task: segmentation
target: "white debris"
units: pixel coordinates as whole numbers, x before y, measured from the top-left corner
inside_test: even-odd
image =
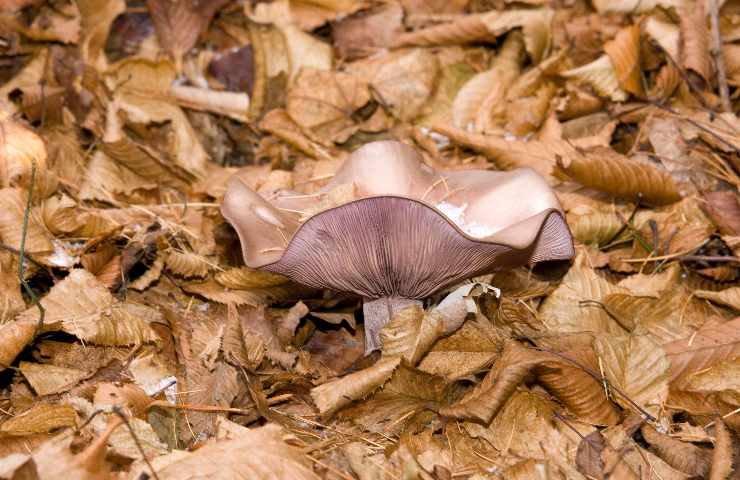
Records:
[[[71,268],[77,263],[79,259],[75,256],[70,254],[61,242],[55,240],[53,241],[54,249],[53,253],[46,258],[48,262],[55,266],[66,268]]]
[[[467,234],[475,238],[484,238],[496,232],[488,226],[473,222],[465,223],[464,214],[468,204],[466,203],[459,207],[447,202],[442,201],[435,207]]]

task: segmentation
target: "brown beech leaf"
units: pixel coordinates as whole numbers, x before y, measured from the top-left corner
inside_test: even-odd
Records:
[[[639,96],[643,94],[642,80],[640,66],[640,29],[639,25],[632,25],[619,31],[614,39],[608,42],[604,45],[604,49],[609,57],[614,68],[619,85],[624,90],[635,95]]]
[[[491,40],[514,28],[523,27],[528,52],[535,61],[539,61],[548,46],[553,11],[547,8],[521,10],[491,11],[486,13],[463,15],[450,22],[412,32],[401,34],[396,40],[396,46],[407,46],[411,45],[422,46],[462,44]]]
[[[0,111],[0,184],[1,188],[12,187],[21,187],[28,190],[32,169],[35,165],[35,182],[44,183],[44,177],[47,173],[47,151],[44,141],[37,134],[10,118],[1,118],[4,112]],[[37,183],[34,188],[39,188]]]
[[[367,56],[391,44],[395,37],[402,32],[403,9],[400,4],[390,3],[369,11],[362,11],[339,20],[332,24],[333,41],[340,57],[351,59]]]
[[[468,147],[481,153],[489,158],[501,168],[507,170],[517,168],[528,167],[533,169],[546,178],[550,176],[558,158],[569,158],[576,155],[576,150],[568,142],[558,141],[545,141],[533,140],[525,141],[508,139],[491,135],[484,135],[473,133],[447,125],[437,124],[431,128],[436,132],[445,136],[454,142]]]
[[[703,477],[708,473],[710,465],[710,452],[707,450],[689,443],[678,440],[657,431],[651,425],[642,425],[641,432],[643,437],[650,445],[652,450],[665,461],[673,467],[693,477]]]
[[[246,93],[222,91],[181,85],[175,85],[171,88],[171,92],[174,98],[180,106],[194,110],[205,111],[223,115],[238,121],[246,122],[249,109],[249,97]]]
[[[706,299],[716,303],[730,307],[736,311],[740,311],[740,287],[733,287],[725,289],[719,291],[697,290],[693,293],[695,297]]]
[[[580,419],[598,425],[615,425],[619,419],[619,414],[616,408],[607,397],[602,384],[587,373],[579,366],[558,357],[551,361],[547,361],[537,368],[538,378],[544,386]],[[593,350],[585,350],[562,352],[563,356],[573,360],[578,363],[586,366],[593,371],[598,371],[597,360]]]
[[[647,336],[609,336],[601,335],[595,340],[594,349],[602,362],[604,374],[611,384],[620,388],[629,399],[646,409],[656,411],[667,398],[669,377],[668,372],[670,365],[665,352],[660,348]],[[615,401],[626,409],[634,408],[622,395],[615,396]]]
[[[290,281],[285,276],[280,275],[253,269],[246,267],[239,267],[220,272],[215,275],[215,280],[220,284],[230,289],[241,290],[246,290],[258,288],[267,288],[282,285]]]
[[[217,11],[228,2],[224,0],[186,0],[174,2],[167,0],[147,0],[147,6],[160,43],[179,65],[182,60],[182,56],[194,46],[201,32],[208,24]]]
[[[107,59],[104,53],[105,42],[109,34],[110,27],[117,16],[125,11],[126,5],[125,0],[77,0],[76,3],[79,9],[81,20],[80,43],[80,51],[82,59],[88,64],[102,71],[107,67]]]
[[[403,363],[393,373],[390,379],[371,397],[362,402],[343,411],[341,417],[348,418],[372,431],[381,431],[385,434],[395,435],[401,432],[410,424],[414,422],[414,416],[429,410],[434,411],[449,401],[450,393],[453,391],[442,378],[422,372]]]
[[[726,322],[714,318],[710,318],[701,328],[689,337],[669,343],[663,346],[670,364],[669,376],[672,382],[692,372],[701,371],[713,364],[740,356],[740,317]]]
[[[211,265],[207,259],[200,255],[188,250],[179,251],[174,249],[169,251],[165,261],[165,265],[168,270],[175,274],[186,278],[199,277],[201,278],[207,275]]]
[[[47,433],[59,428],[66,427],[74,427],[76,424],[77,416],[72,406],[64,404],[56,404],[40,403],[26,411],[16,415],[0,425],[0,433],[8,435],[29,435],[37,433]]]
[[[740,448],[736,433],[729,429],[722,419],[717,419],[715,428],[716,432],[715,437],[715,446],[709,474],[709,480],[723,480],[735,477],[737,473],[737,458]]]
[[[439,413],[444,416],[456,418],[477,420],[488,424],[532,369],[541,364],[548,357],[535,350],[525,348],[513,341],[508,341],[503,352],[482,382],[460,400],[453,404],[440,409]]]
[[[349,67],[348,72],[368,82],[373,94],[382,105],[387,107],[390,112],[395,117],[402,121],[409,121],[417,117],[435,89],[439,67],[437,57],[427,49],[419,48],[396,51],[384,56],[355,62]]]
[[[73,269],[66,278],[56,284],[47,295],[40,300],[45,309],[44,330],[61,330],[76,336],[82,340],[101,345],[131,345],[158,341],[159,338],[151,327],[151,323],[160,319],[161,315],[155,310],[149,307],[131,302],[121,303],[117,302],[108,290],[90,273],[82,269]],[[18,317],[19,321],[36,321],[39,314],[37,307],[31,307]]]
[[[20,371],[38,395],[43,396],[67,391],[88,376],[88,372],[82,370],[27,362],[21,362],[19,366]]]
[[[0,240],[7,245],[19,250],[23,231],[23,220],[27,203],[28,191],[18,188],[2,188],[0,192],[0,203],[3,207],[0,211]],[[29,217],[28,226],[26,231],[25,248],[28,253],[40,252],[48,253],[54,250],[51,234],[44,225],[38,211],[32,207]]]
[[[291,118],[299,125],[307,136],[323,145],[327,146],[334,142],[343,142],[360,127],[353,115],[371,99],[366,82],[355,75],[311,69],[303,69],[298,75],[293,86],[289,91],[286,110]]]
[[[625,332],[623,327],[617,322],[602,308],[592,302],[602,302],[608,295],[618,293],[627,293],[627,291],[610,283],[597,275],[593,270],[585,266],[576,265],[571,268],[555,291],[545,299],[540,308],[539,312],[543,322],[553,330],[559,332],[603,332],[618,335]]]
[[[740,202],[738,199],[737,194],[731,191],[726,190],[724,191],[708,192],[703,195],[705,202],[704,207],[711,219],[717,226],[721,234],[735,236],[740,235]]]
[[[213,478],[239,477],[248,478],[288,478],[298,480],[317,480],[321,478],[313,472],[309,459],[297,448],[285,443],[292,438],[281,426],[271,424],[247,430],[234,438],[208,444],[194,452],[187,453],[175,452],[169,454],[169,458],[162,462],[164,466],[156,472],[161,480],[193,480],[207,476]]]
[[[560,159],[557,165],[557,173],[578,182],[585,186],[606,192],[612,195],[634,201],[639,196],[646,202],[657,205],[669,204],[677,201],[681,198],[672,177],[667,173],[651,165],[636,161],[621,155],[609,148],[599,148],[588,151],[585,155],[578,155]]]
[[[708,85],[712,78],[712,63],[710,49],[710,35],[706,9],[704,2],[692,2],[682,7],[680,16],[681,38],[680,60],[683,66],[688,72],[698,76],[703,85]]]
[[[31,320],[14,320],[0,325],[0,370],[3,370],[9,366],[20,352],[32,341],[36,333],[37,323]]]
[[[503,105],[507,90],[519,75],[524,59],[524,43],[521,35],[513,31],[507,38],[492,65],[490,69],[473,76],[459,91],[452,104],[452,114],[454,126],[469,131],[481,132],[490,129],[493,116],[500,116],[502,112],[495,112],[496,109],[501,110]]]

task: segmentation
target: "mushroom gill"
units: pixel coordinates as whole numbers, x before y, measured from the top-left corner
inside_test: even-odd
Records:
[[[399,142],[383,141],[366,144],[351,155],[326,187],[311,196],[280,190],[265,198],[254,192],[238,176],[231,179],[222,207],[223,216],[233,225],[240,239],[245,265],[284,275],[307,286],[354,293],[363,298],[368,352],[380,347],[379,332],[395,311],[462,280],[487,272],[545,261],[570,259],[574,253],[572,238],[556,198],[544,180],[532,170],[524,169],[504,172],[475,170],[439,172],[422,163],[421,157],[414,149]]]

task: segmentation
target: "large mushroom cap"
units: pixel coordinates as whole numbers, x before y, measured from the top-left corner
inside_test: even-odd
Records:
[[[367,144],[352,154],[327,186],[315,195],[300,195],[293,192],[278,192],[266,199],[251,190],[237,177],[231,180],[222,208],[223,215],[235,228],[242,244],[244,260],[248,266],[282,274],[309,286],[356,293],[367,299],[387,297],[423,298],[448,285],[484,272],[543,261],[570,259],[574,253],[572,239],[556,198],[544,180],[532,170],[526,169],[505,172],[471,171],[438,172],[424,164],[415,150],[399,142],[385,141]],[[336,192],[350,188],[354,196],[338,205],[328,205],[326,199]]]

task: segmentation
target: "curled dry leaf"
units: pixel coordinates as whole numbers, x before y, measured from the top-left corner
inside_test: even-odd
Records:
[[[555,357],[552,361],[547,361],[537,368],[538,378],[549,391],[580,419],[596,425],[615,425],[620,418],[618,411],[607,396],[602,384],[589,375],[584,369],[576,364],[584,365],[593,371],[598,370],[596,357],[592,349],[584,349],[579,351],[563,352],[562,356],[572,359],[576,363],[572,363],[559,357]]]
[[[524,59],[524,44],[521,34],[512,31],[508,36],[490,69],[473,76],[459,91],[453,102],[452,109],[452,114],[454,125],[459,128],[479,132],[489,129],[493,116],[503,112],[495,112],[494,109],[501,109],[508,88],[519,75]]]
[[[596,148],[572,157],[559,159],[556,172],[586,186],[626,199],[633,200],[639,197],[647,203],[659,205],[668,204],[678,201],[681,197],[671,176],[665,172],[651,165],[633,160],[621,155],[609,148]]]
[[[590,85],[599,95],[609,98],[614,101],[625,101],[628,97],[627,93],[621,88],[619,78],[612,62],[608,55],[602,55],[599,58],[588,64],[562,72],[560,75],[566,78],[573,78],[580,82]]]
[[[47,173],[47,151],[44,141],[37,134],[10,118],[2,118],[4,112],[0,109],[0,184],[1,188],[12,187],[21,187],[28,190],[32,168],[36,167],[35,181],[41,184],[45,183],[44,177]]]
[[[488,424],[519,385],[533,368],[541,364],[548,357],[538,351],[522,347],[516,342],[511,341],[506,344],[500,357],[481,383],[459,401],[449,406],[439,409],[440,415],[456,418],[477,420]]]
[[[325,383],[312,389],[311,394],[314,402],[322,414],[329,415],[348,405],[352,402],[366,397],[387,382],[401,362],[401,357],[389,357],[381,359],[371,367],[345,376],[333,381]]]
[[[692,2],[686,4],[681,10],[680,20],[681,34],[681,48],[680,53],[682,66],[689,72],[699,77],[703,85],[708,85],[712,78],[712,64],[710,48],[710,34],[706,10],[704,2]]]
[[[731,478],[736,475],[737,471],[736,463],[738,448],[738,440],[735,432],[729,429],[723,419],[717,419],[716,423],[715,446],[709,474],[709,480],[722,480]]]
[[[682,472],[692,477],[703,477],[708,473],[710,464],[709,451],[693,444],[680,441],[657,431],[651,425],[642,425],[641,432],[643,437],[650,445],[652,450],[665,461],[673,467]]]
[[[125,0],[78,0],[76,3],[80,12],[81,22],[80,41],[79,46],[82,59],[88,64],[102,71],[107,68],[107,59],[104,52],[105,43],[111,26],[116,17],[125,11],[126,5]]]
[[[0,239],[3,244],[10,246],[17,250],[20,246],[23,233],[23,221],[27,205],[28,191],[18,188],[2,188],[0,192],[0,205],[4,205],[0,212]],[[37,209],[32,207],[29,217],[25,241],[25,250],[29,253],[47,253],[54,250],[50,232],[45,227]]]
[[[644,93],[643,91],[640,64],[640,29],[639,25],[632,25],[619,31],[614,39],[608,42],[604,45],[604,49],[609,57],[614,68],[620,88],[635,95],[640,96]]]

